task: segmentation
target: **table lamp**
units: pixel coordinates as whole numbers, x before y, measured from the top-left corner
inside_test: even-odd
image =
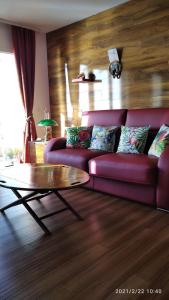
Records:
[[[44,140],[47,141],[51,139],[52,137],[52,132],[51,127],[54,126],[58,126],[57,122],[53,119],[44,119],[40,120],[37,124],[39,126],[44,126],[46,131],[45,130],[45,135]]]

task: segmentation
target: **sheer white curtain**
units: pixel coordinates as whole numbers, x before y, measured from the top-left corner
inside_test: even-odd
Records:
[[[4,53],[0,52],[0,160],[9,159],[13,160],[17,158],[21,154],[23,146],[23,134],[25,122],[25,117],[19,87],[18,79],[16,69],[14,54],[12,53]]]

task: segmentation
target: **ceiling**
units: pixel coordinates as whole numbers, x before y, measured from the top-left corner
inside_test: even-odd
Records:
[[[37,31],[46,32],[52,31],[56,29],[60,28],[78,21],[85,18],[96,14],[112,7],[124,3],[130,0],[0,0],[0,22],[15,25],[32,29]]]

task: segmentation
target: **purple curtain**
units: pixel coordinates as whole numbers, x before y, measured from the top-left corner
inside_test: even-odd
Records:
[[[11,26],[12,30],[12,34],[13,46],[18,75],[21,94],[26,117],[26,121],[24,135],[24,153],[23,162],[30,162],[29,150],[29,146],[28,142],[32,140],[36,140],[37,136],[36,132],[36,128],[32,112],[33,110],[34,91],[35,69],[35,32],[27,29],[15,26]]]

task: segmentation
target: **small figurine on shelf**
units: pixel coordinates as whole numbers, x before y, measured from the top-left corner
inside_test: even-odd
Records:
[[[77,78],[72,79],[72,82],[75,83],[88,83],[92,82],[92,83],[96,82],[100,82],[103,80],[96,80],[96,76],[91,70],[88,74],[88,78],[85,78],[85,74],[84,73],[80,73],[77,77]]]
[[[90,71],[88,74],[88,76],[89,80],[94,81],[95,81],[96,77],[94,73]]]
[[[77,77],[79,79],[83,79],[84,81],[85,78],[85,74],[83,73],[79,73]]]

